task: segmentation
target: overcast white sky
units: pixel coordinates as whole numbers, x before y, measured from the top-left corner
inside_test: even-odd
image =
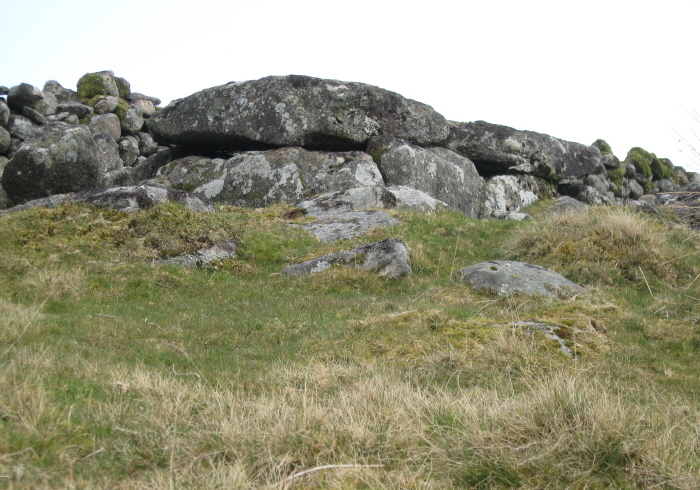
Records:
[[[697,32],[700,14],[699,0],[632,1],[456,0],[403,1],[231,0],[0,0],[2,43],[0,59],[0,85],[12,86],[24,82],[40,87],[51,78],[72,90],[83,73],[109,69],[130,82],[132,90],[161,98],[164,103],[214,85],[272,75],[299,74],[374,84],[430,105],[450,120],[465,121],[484,120],[587,144],[605,138],[621,160],[632,146],[641,146],[690,170],[700,171],[700,164],[680,142],[675,130],[700,146],[692,130],[700,135],[700,126],[686,112],[700,109],[700,42]]]

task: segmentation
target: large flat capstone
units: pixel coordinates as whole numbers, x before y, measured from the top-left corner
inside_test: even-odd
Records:
[[[258,80],[232,83],[203,90],[183,99],[175,101],[153,115],[147,126],[158,142],[201,148],[211,151],[245,150],[287,146],[300,146],[311,149],[362,150],[370,137],[380,135],[391,135],[421,145],[430,145],[442,141],[449,135],[448,121],[429,106],[375,86],[360,83],[321,79],[306,76],[291,75],[266,77]]]

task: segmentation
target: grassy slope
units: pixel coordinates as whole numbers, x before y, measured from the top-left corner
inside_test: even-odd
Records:
[[[478,221],[447,211],[433,216],[398,212],[402,225],[371,233],[364,242],[399,236],[410,246],[414,276],[391,282],[369,273],[340,269],[301,279],[279,276],[280,267],[362,242],[322,245],[293,224],[307,220],[284,207],[262,210],[225,209],[201,216],[175,206],[163,206],[131,216],[81,206],[29,211],[0,218],[0,488],[38,487],[113,488],[500,488],[575,488],[700,487],[699,353],[700,238],[687,229],[621,209],[599,209],[566,217],[544,217],[542,204],[533,223]],[[483,260],[517,258],[553,268],[590,289],[590,297],[561,302],[527,297],[499,297],[476,293],[453,279],[459,269]],[[237,258],[208,271],[153,264],[154,259],[189,252],[227,237],[235,237],[242,247]],[[576,345],[578,360],[563,357],[547,339],[502,324],[520,320],[554,322]],[[308,468],[316,471],[294,478]]]

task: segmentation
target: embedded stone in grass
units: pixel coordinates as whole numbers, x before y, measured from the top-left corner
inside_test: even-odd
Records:
[[[459,274],[462,282],[473,284],[475,289],[495,292],[501,295],[517,294],[540,295],[562,299],[588,293],[585,289],[569,281],[559,274],[544,267],[528,263],[509,261],[487,261],[462,269]]]
[[[160,261],[162,264],[183,265],[188,267],[211,268],[217,269],[219,264],[223,261],[233,258],[236,254],[237,244],[235,240],[227,240],[207,248],[198,250],[193,253],[174,257]]]
[[[397,278],[409,276],[412,272],[409,262],[409,255],[408,248],[402,240],[396,239],[389,239],[347,250],[333,253],[308,261],[299,264],[288,266],[282,269],[281,273],[290,276],[304,276],[330,269],[332,265],[338,265],[354,267],[361,270],[374,271],[381,276],[389,278]]]

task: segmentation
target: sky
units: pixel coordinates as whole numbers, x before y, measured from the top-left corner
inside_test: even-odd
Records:
[[[682,136],[700,150],[700,122],[691,118],[690,111],[700,111],[700,44],[697,33],[700,5],[697,0],[634,1],[466,0],[395,1],[239,0],[0,0],[3,39],[0,57],[0,84],[9,87],[25,82],[41,88],[47,80],[55,80],[73,90],[82,74],[109,69],[130,82],[133,91],[162,98],[163,104],[213,86],[272,75],[296,74],[373,84],[430,105],[449,120],[466,122],[480,120],[543,133],[587,145],[604,138],[621,160],[632,146],[640,146],[689,170],[700,171],[700,159],[680,140]]]

